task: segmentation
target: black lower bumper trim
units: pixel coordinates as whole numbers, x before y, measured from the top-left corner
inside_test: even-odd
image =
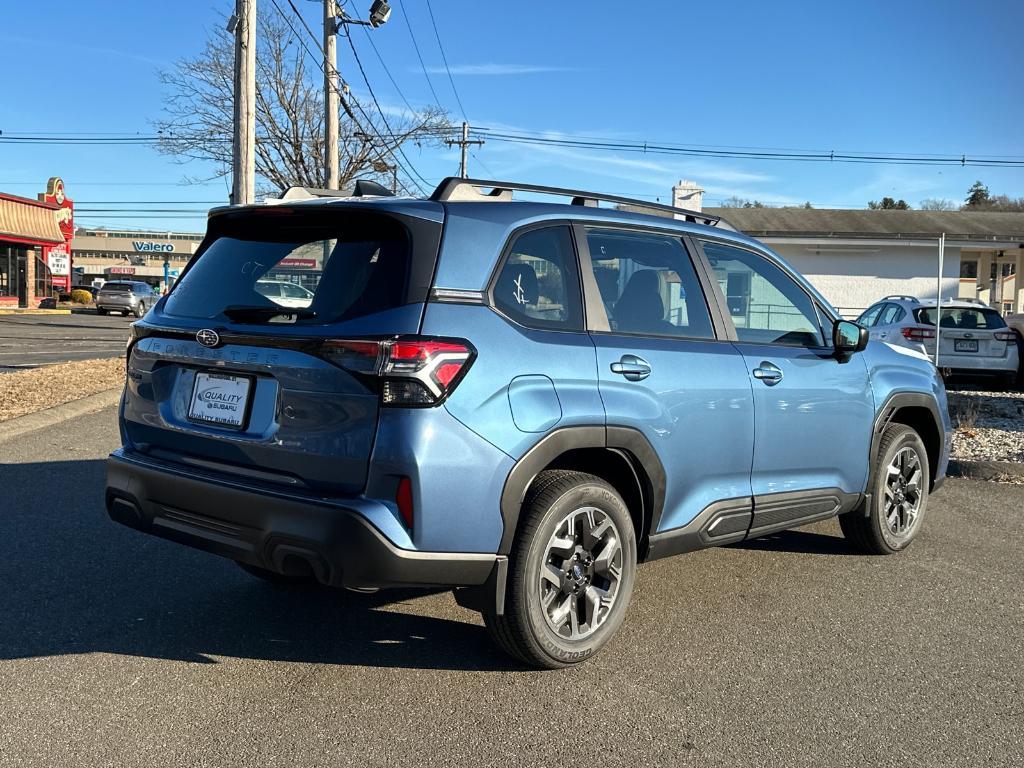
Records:
[[[106,504],[110,518],[124,525],[245,563],[281,573],[295,572],[297,566],[310,570],[320,582],[333,586],[356,587],[432,586],[480,586],[492,581],[495,570],[504,571],[504,557],[490,554],[422,552],[397,548],[360,513],[342,506],[261,492],[255,489],[224,483],[120,450],[108,458]]]

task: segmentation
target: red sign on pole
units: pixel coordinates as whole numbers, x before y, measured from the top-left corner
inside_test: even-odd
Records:
[[[71,286],[73,262],[71,244],[74,236],[73,201],[66,198],[63,179],[56,177],[52,177],[48,180],[46,192],[37,196],[40,201],[57,205],[56,215],[59,228],[65,239],[65,243],[52,246],[43,246],[42,251],[42,259],[50,269],[53,287],[61,290],[70,291]]]

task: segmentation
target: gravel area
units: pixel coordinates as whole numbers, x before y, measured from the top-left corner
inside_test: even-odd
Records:
[[[98,359],[63,363],[40,368],[21,371],[0,375],[0,422],[82,398],[115,387],[122,386],[125,378],[125,363],[123,358]]]
[[[1024,392],[952,392],[948,394],[952,421],[955,428],[952,452],[953,459],[973,461],[993,461],[1024,462]]]

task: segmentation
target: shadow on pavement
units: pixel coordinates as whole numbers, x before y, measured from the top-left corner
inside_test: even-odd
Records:
[[[789,530],[731,545],[731,548],[801,554],[844,555],[857,555],[861,554],[841,536],[828,535],[800,530]]]
[[[261,582],[227,561],[124,528],[110,521],[103,507],[104,460],[0,465],[0,538],[5,548],[0,564],[0,659],[102,652],[216,664],[216,656],[352,665],[465,670],[519,669],[492,645],[482,626],[387,609],[426,592],[406,590],[363,595],[316,587],[292,589]]]

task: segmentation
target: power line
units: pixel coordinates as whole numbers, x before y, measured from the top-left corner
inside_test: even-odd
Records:
[[[957,156],[926,155],[908,156],[880,153],[868,154],[818,150],[795,152],[722,150],[704,149],[683,145],[676,145],[646,142],[601,141],[546,137],[532,137],[493,131],[489,129],[477,129],[479,133],[494,141],[532,145],[565,147],[570,148],[650,154],[724,158],[729,159],[857,163],[871,164],[1000,167],[1013,168],[1024,167],[1024,159],[1006,160],[989,159],[983,156],[969,157],[965,154]]]
[[[437,94],[424,61],[413,30],[412,24],[404,7],[401,0],[398,0],[398,4],[402,11],[402,15],[408,31],[415,51],[429,88],[434,98],[435,104],[441,106],[441,101]]]
[[[351,38],[350,32],[347,25],[344,29],[346,39],[352,52],[363,80],[374,104],[388,133],[395,136],[369,82],[356,48]],[[418,171],[405,154],[399,139],[395,144],[395,148],[415,175],[425,184],[429,187],[429,183]],[[416,179],[412,179],[415,184],[420,187],[420,191],[425,193],[426,189],[419,184]],[[370,120],[371,128],[376,129]],[[378,135],[383,141],[383,137],[378,133]]]
[[[465,121],[469,121],[464,107],[455,85],[447,60],[431,5],[430,0],[426,0],[426,4],[435,34],[441,55],[449,81],[462,115]]]
[[[417,110],[413,108],[396,81],[381,54],[373,41],[372,37],[366,27],[361,25],[363,33],[374,52],[381,66],[391,82],[399,96],[412,114],[417,114]]]
[[[413,172],[417,176],[423,178],[418,172],[412,164],[405,156],[401,149],[400,144],[396,147],[411,169],[412,173],[402,165],[398,158],[394,156],[394,150],[391,154],[396,163],[422,192],[425,191],[417,180],[413,177]],[[348,103],[344,95],[332,81],[331,86],[337,94],[342,105],[348,115],[360,132],[366,133],[363,129]],[[292,0],[287,1],[292,10],[302,23],[319,51],[324,55],[324,50],[309,26],[304,19]],[[382,144],[386,144],[386,142],[374,124],[373,121],[356,98],[351,101],[365,118],[370,129],[380,139]],[[326,79],[326,72],[322,63],[310,51],[300,38],[300,43],[306,51],[313,59],[318,68],[324,73]],[[296,32],[276,1],[277,0],[271,0],[272,3],[292,29],[294,33],[298,36],[298,32]],[[349,44],[353,47],[353,51],[355,50],[346,27],[346,35],[349,39]],[[339,79],[347,86],[343,79],[338,75]],[[388,128],[389,134],[392,129]],[[369,84],[367,80],[367,86],[369,89]],[[361,62],[360,69],[362,70]],[[381,114],[383,119],[383,112]],[[364,74],[364,80],[366,79]]]

